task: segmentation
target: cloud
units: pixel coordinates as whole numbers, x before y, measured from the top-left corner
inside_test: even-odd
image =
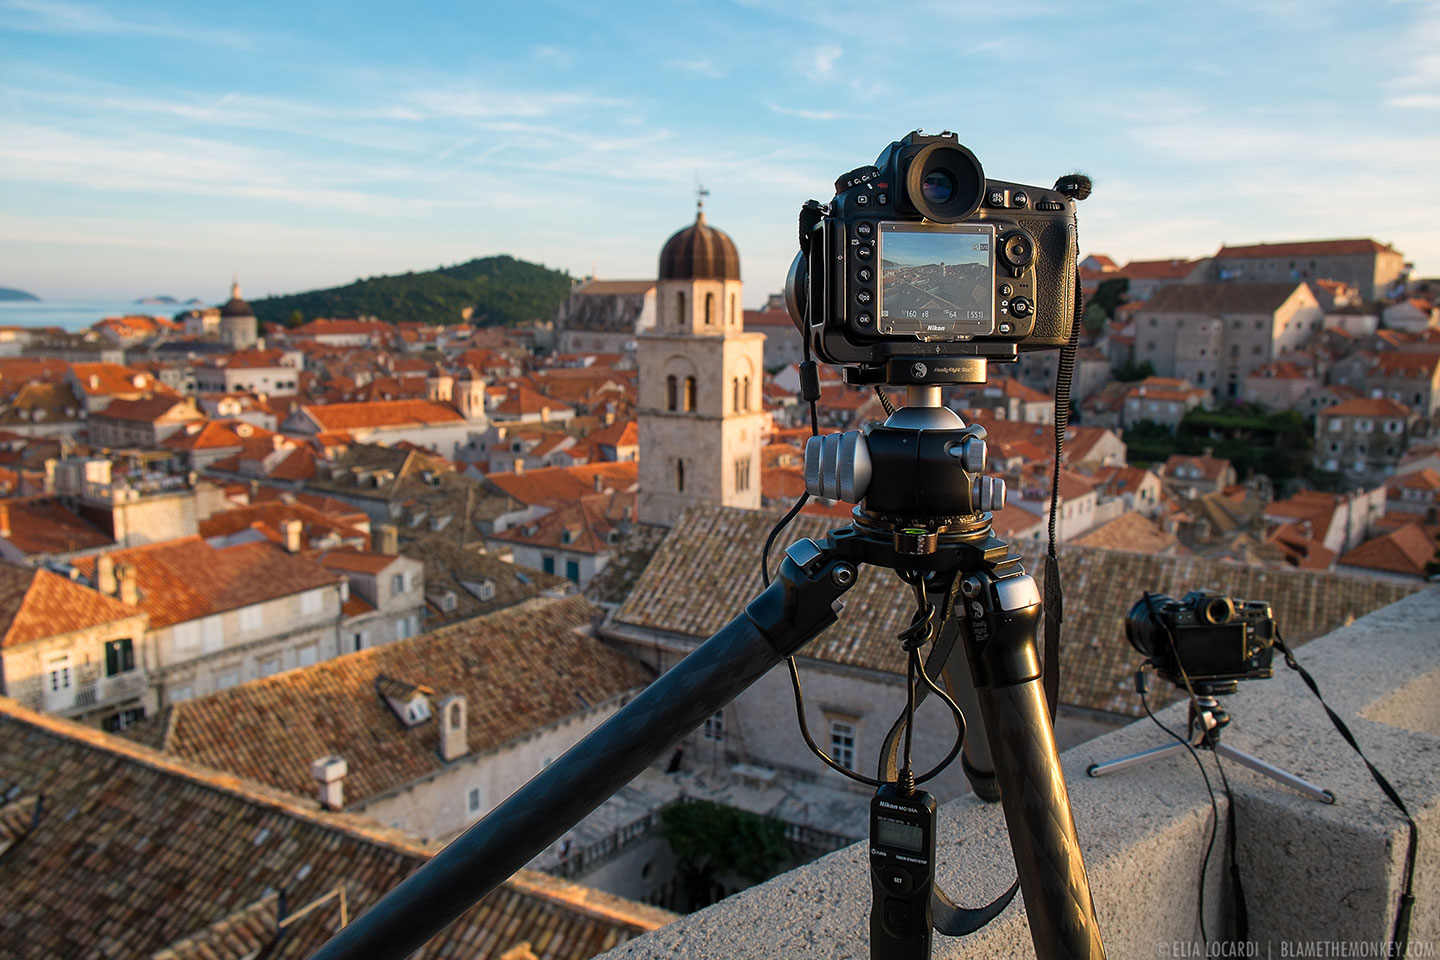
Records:
[[[725,71],[715,65],[709,58],[699,57],[695,58],[679,58],[668,61],[664,64],[665,68],[693,74],[713,79],[719,79],[725,76]]]
[[[838,115],[836,111],[826,110],[815,110],[783,107],[767,101],[763,104],[770,110],[781,115],[816,121],[826,121],[835,119]]]
[[[252,38],[233,30],[217,30],[190,26],[157,19],[146,19],[130,16],[119,18],[97,7],[46,0],[0,0],[0,10],[9,15],[0,21],[6,28],[37,33],[135,35],[243,50],[253,50],[258,46]]]
[[[841,46],[831,44],[816,46],[802,65],[804,71],[809,78],[818,82],[828,81],[834,78],[837,64],[843,54]]]

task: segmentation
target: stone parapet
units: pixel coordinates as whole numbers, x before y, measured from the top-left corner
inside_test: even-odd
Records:
[[[1250,956],[1307,956],[1383,956],[1355,951],[1388,939],[1400,894],[1408,831],[1301,680],[1277,658],[1275,679],[1249,682],[1223,701],[1232,718],[1223,741],[1334,792],[1335,805],[1320,804],[1230,761],[1223,767],[1236,797],[1238,859],[1250,918]],[[1069,750],[1062,760],[1109,957],[1205,956],[1198,951],[1197,878],[1211,828],[1210,803],[1196,764],[1184,754],[1101,778],[1087,777],[1088,765],[1163,744],[1167,737],[1147,719]],[[1440,626],[1440,587],[1431,587],[1304,646],[1296,653],[1370,758],[1405,799],[1420,829],[1411,938],[1440,956]],[[623,945],[605,958],[857,958],[867,956],[870,892],[864,843],[845,848]],[[941,885],[961,905],[979,906],[1005,890],[1015,874],[1000,810],[968,795],[941,807],[938,874]],[[967,939],[935,938],[935,958],[1026,958],[1035,956],[1019,898],[993,924]],[[1229,927],[1231,907],[1226,851],[1225,800],[1212,756],[1203,757],[1216,788],[1221,814],[1206,890],[1206,926],[1212,937]],[[1174,730],[1186,723],[1183,703],[1158,714]],[[1297,953],[1298,944],[1329,949],[1330,953]]]

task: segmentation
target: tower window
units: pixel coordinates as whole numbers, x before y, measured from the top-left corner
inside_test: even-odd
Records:
[[[707,326],[713,324],[714,320],[713,316],[714,298],[714,293],[706,293],[704,321]]]
[[[677,326],[685,326],[685,293],[682,291],[677,293],[677,315],[676,320]]]
[[[676,486],[677,492],[683,493],[685,488],[685,477],[683,461],[677,458],[676,463]]]
[[[730,325],[736,325],[738,317],[737,306],[737,296],[732,293],[730,300]]]
[[[696,410],[696,382],[695,377],[691,376],[685,378],[684,391],[684,410],[688,412]]]
[[[749,410],[751,405],[750,396],[750,380],[747,375],[742,382],[742,390],[743,406],[745,410]]]
[[[740,378],[733,378],[733,409],[737,412],[742,409],[741,384]]]
[[[666,386],[667,408],[670,412],[678,410],[678,382],[674,374],[666,377]]]
[[[734,464],[735,476],[735,491],[740,492],[746,491],[750,488],[751,466],[751,460],[749,457],[737,459]]]

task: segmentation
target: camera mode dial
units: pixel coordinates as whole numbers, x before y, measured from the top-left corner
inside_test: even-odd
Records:
[[[842,175],[835,181],[835,190],[838,195],[856,186],[873,181],[881,175],[878,168],[872,165],[862,167],[857,168]]]

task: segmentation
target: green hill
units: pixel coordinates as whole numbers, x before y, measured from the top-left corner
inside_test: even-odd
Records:
[[[462,323],[464,309],[473,308],[471,322],[483,325],[513,325],[533,319],[550,320],[571,287],[569,275],[501,254],[425,272],[367,278],[345,286],[250,301],[260,322],[292,323],[321,317],[338,318],[373,316],[388,322],[416,321],[435,324]]]

